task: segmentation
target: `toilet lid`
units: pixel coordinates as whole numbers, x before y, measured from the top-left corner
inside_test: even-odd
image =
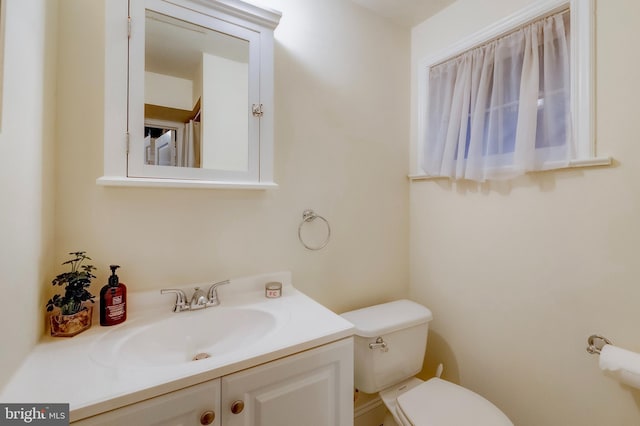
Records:
[[[513,426],[512,422],[493,404],[476,393],[457,385],[434,377],[397,398],[397,409],[400,416],[409,420],[411,425],[422,426],[458,426],[463,425],[486,426]]]

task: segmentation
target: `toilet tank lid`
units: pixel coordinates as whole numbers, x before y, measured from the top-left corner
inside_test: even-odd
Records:
[[[343,313],[341,316],[355,325],[355,334],[362,337],[376,337],[402,329],[429,322],[432,318],[432,314],[429,309],[419,304],[408,300],[404,299],[363,308]]]

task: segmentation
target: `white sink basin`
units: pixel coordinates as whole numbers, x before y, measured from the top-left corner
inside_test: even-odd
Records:
[[[190,312],[170,313],[159,319],[148,319],[136,322],[131,322],[111,331],[98,339],[91,352],[91,359],[105,366],[121,365],[140,366],[163,366],[179,364],[228,354],[240,350],[244,350],[261,341],[277,330],[282,323],[282,315],[254,308],[218,306]]]

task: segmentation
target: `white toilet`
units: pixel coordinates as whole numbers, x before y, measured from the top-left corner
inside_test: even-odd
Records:
[[[431,379],[425,382],[412,376],[421,371],[427,342],[428,323],[432,318],[432,313],[425,307],[409,300],[400,300],[343,313],[343,317],[355,325],[355,387],[363,392],[373,394],[379,392],[381,398],[399,425],[408,426],[513,426],[513,422],[493,404],[476,393],[455,384],[436,378]]]

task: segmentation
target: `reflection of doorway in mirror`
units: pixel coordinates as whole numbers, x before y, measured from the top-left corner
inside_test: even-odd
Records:
[[[156,127],[145,127],[145,138],[144,142],[145,156],[145,164],[149,165],[176,166],[176,156],[177,134],[176,129],[168,129]]]
[[[162,120],[146,120],[144,130],[144,164],[149,165],[154,165],[197,168],[201,167],[201,122],[194,120],[190,120],[185,123]]]

